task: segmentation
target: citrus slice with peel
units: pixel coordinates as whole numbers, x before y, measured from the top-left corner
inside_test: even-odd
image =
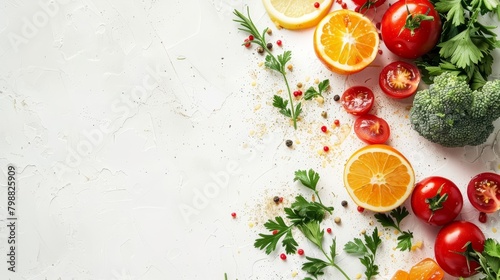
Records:
[[[409,279],[414,280],[443,280],[445,273],[443,269],[439,267],[439,265],[432,258],[426,258],[421,261],[413,266],[410,271],[409,275]]]
[[[389,211],[401,205],[410,196],[415,184],[415,176],[414,171],[408,160],[398,151],[391,146],[380,144],[366,146],[353,153],[346,163],[344,171],[344,185],[352,199],[357,205],[369,210],[377,212],[384,212]]]
[[[333,0],[263,0],[263,3],[268,15],[278,28],[283,28],[295,30],[296,29],[303,29],[316,26],[324,16],[328,14],[333,3]]]
[[[320,61],[328,67],[331,71],[341,74],[351,74],[359,72],[367,67],[377,56],[379,44],[379,35],[375,26],[370,19],[359,13],[345,9],[333,11],[324,17],[316,27],[314,34],[314,50]]]

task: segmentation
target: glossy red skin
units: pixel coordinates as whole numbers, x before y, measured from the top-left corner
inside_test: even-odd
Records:
[[[471,242],[473,249],[481,253],[484,249],[485,236],[482,231],[473,223],[465,221],[455,221],[445,226],[438,232],[434,246],[435,258],[440,267],[447,273],[456,277],[468,277],[477,273],[476,269],[480,265],[473,260],[469,260],[470,270],[468,270],[465,256],[456,253],[465,251],[464,247],[467,242]]]
[[[358,7],[360,7],[364,5],[369,1],[371,2],[370,8],[378,7],[382,5],[382,4],[386,2],[386,0],[353,0],[353,3]]]
[[[369,88],[362,86],[354,86],[347,89],[342,95],[341,100],[342,105],[346,111],[351,114],[359,116],[365,114],[369,112],[373,106],[374,102],[374,96],[373,92]]]
[[[451,222],[458,216],[463,206],[463,198],[460,189],[450,180],[446,178],[437,176],[431,176],[420,181],[416,184],[411,197],[411,208],[416,216],[423,221],[431,225],[438,226],[442,226]],[[447,199],[441,204],[442,208],[438,209],[433,212],[429,207],[429,205],[426,200],[436,196],[441,187],[440,195],[442,196],[446,194],[448,195]]]
[[[400,57],[411,59],[419,57],[433,49],[437,43],[441,34],[441,20],[432,3],[426,0],[407,0],[405,1],[398,1],[391,5],[384,14],[381,21],[381,33],[382,39],[389,50]],[[425,14],[429,10],[428,15],[434,17],[434,21],[422,21],[419,27],[415,29],[412,36],[410,29],[405,28],[406,18],[408,14],[407,6],[411,14]]]
[[[489,213],[497,212],[500,208],[500,175],[494,173],[488,172],[484,172],[486,173],[481,173],[473,177],[470,181],[468,185],[467,192],[468,197],[473,207],[482,212]],[[493,199],[489,199],[488,202],[484,201],[482,198],[477,195],[475,187],[475,183],[480,181],[485,180],[493,181],[497,183],[496,196],[496,201]]]
[[[385,66],[382,70],[379,75],[379,85],[383,92],[387,95],[393,98],[400,99],[407,98],[413,95],[417,90],[421,78],[420,73],[418,69],[415,65],[401,61],[395,61]],[[399,88],[391,86],[391,80],[401,81],[399,83],[403,83],[403,87]],[[407,73],[408,75],[403,74]]]
[[[390,135],[390,128],[387,122],[383,119],[371,114],[367,114],[358,117],[354,124],[354,131],[358,138],[368,144],[381,144],[385,143],[388,139]],[[378,133],[377,133],[371,129],[375,126],[373,125],[378,125]]]

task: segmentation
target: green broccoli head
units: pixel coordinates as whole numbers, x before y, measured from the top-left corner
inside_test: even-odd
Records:
[[[489,81],[479,90],[472,91],[465,79],[449,72],[445,72],[435,77],[434,82],[428,89],[418,91],[414,97],[413,106],[410,111],[410,121],[412,126],[420,135],[433,142],[449,147],[459,147],[469,145],[474,146],[484,143],[494,128],[492,122],[500,117],[500,80]]]

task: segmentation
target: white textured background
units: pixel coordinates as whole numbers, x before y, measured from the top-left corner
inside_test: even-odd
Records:
[[[269,256],[252,247],[266,220],[275,216],[297,193],[310,194],[292,181],[294,170],[313,168],[319,172],[322,197],[337,209],[324,225],[332,227],[339,246],[339,263],[353,277],[364,270],[356,259],[341,252],[342,245],[365,229],[371,232],[376,223],[371,213],[357,213],[342,185],[343,164],[353,151],[362,146],[350,127],[353,120],[331,97],[352,85],[362,84],[372,87],[376,95],[375,113],[389,120],[393,132],[389,143],[405,154],[414,167],[418,180],[431,175],[449,176],[463,189],[471,176],[481,171],[498,170],[500,149],[494,134],[483,146],[453,149],[445,149],[422,140],[409,126],[407,117],[409,101],[388,100],[378,89],[377,78],[381,67],[394,59],[386,49],[369,68],[359,74],[346,77],[330,73],[317,60],[312,49],[312,30],[293,32],[275,29],[270,40],[282,39],[285,49],[292,51],[294,70],[289,74],[292,85],[302,81],[308,88],[316,80],[330,79],[332,86],[324,104],[303,101],[304,116],[295,132],[271,104],[272,95],[283,88],[280,78],[260,65],[263,60],[255,51],[239,46],[245,37],[233,21],[233,9],[244,11],[247,3],[258,28],[272,27],[260,1],[222,0],[33,0],[0,0],[0,279],[223,279],[224,273],[231,279],[292,279],[306,276],[300,269],[303,258],[291,255],[285,263],[279,259],[280,250]],[[380,279],[387,279],[399,268],[406,269],[425,256],[433,256],[432,247],[436,229],[412,221],[413,215],[402,226],[415,232],[415,240],[424,241],[423,249],[411,253],[395,251],[395,237],[390,230],[384,232],[384,244],[378,257],[381,268]],[[15,273],[7,271],[7,164],[17,166],[17,260]],[[318,133],[320,125],[330,124],[338,118],[346,131],[328,136]],[[479,224],[488,237],[498,237],[499,215],[491,215],[487,224]],[[477,214],[466,200],[461,218],[477,222]],[[272,199],[276,194],[285,197],[284,205],[274,207]],[[317,152],[325,145],[331,145],[331,152],[325,155]],[[299,245],[309,253],[314,249],[301,239]],[[295,140],[294,150],[284,146],[285,139]],[[341,226],[333,224],[333,216],[343,217]],[[341,277],[336,271],[329,270],[330,280]],[[498,50],[494,76],[499,78]],[[342,209],[340,201],[346,199],[352,204]],[[321,110],[329,113],[327,121],[320,117]],[[237,212],[237,219],[231,219],[231,212]]]

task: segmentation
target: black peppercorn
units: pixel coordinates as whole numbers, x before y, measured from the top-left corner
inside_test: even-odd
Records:
[[[348,202],[344,200],[341,202],[341,204],[344,208],[345,207],[347,206]]]
[[[273,44],[271,43],[267,43],[266,47],[270,50],[273,48]]]
[[[273,200],[277,205],[280,201],[280,200],[279,196],[274,196]]]
[[[286,144],[287,147],[291,147],[293,145],[293,141],[291,140],[286,140],[285,144]]]
[[[334,101],[339,101],[340,100],[340,96],[337,94],[335,95],[334,96]]]

